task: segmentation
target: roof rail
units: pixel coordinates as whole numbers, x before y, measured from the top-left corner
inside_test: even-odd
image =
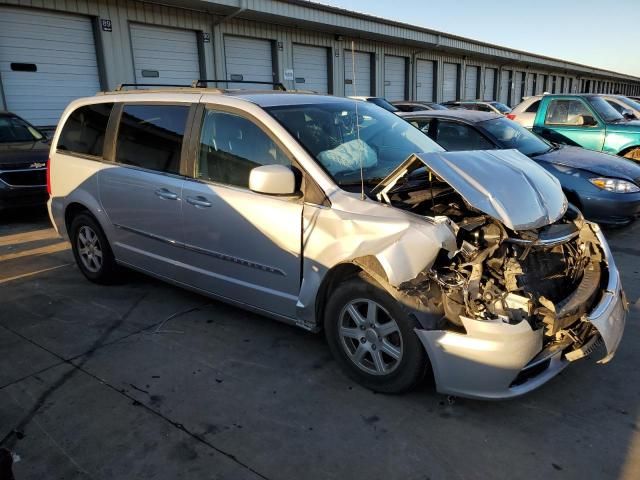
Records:
[[[127,87],[177,87],[190,88],[194,85],[184,84],[150,84],[146,83],[142,84],[136,83],[123,83],[118,85],[115,89],[115,91],[123,91]]]
[[[275,90],[287,91],[285,87],[281,82],[255,81],[246,80],[214,79],[200,79],[194,81],[190,86],[194,88],[202,87],[209,83],[228,83],[248,84],[265,85],[269,85],[273,86]]]

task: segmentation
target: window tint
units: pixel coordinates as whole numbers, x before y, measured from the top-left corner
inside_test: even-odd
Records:
[[[36,129],[19,117],[7,115],[0,115],[0,143],[25,142],[33,142],[42,139],[43,137]]]
[[[584,123],[585,117],[589,117],[593,118],[593,114],[580,100],[551,100],[546,113],[545,124],[561,125],[582,126]]]
[[[179,173],[181,151],[185,126],[189,109],[189,105],[146,105],[138,104],[124,106],[118,131],[116,159],[120,163],[170,173]]]
[[[538,110],[540,104],[540,100],[538,100],[534,102],[525,110],[525,112],[530,113],[536,113]]]
[[[606,100],[608,104],[612,107],[617,111],[622,114],[622,113],[625,109],[623,106],[617,103],[610,100]]]
[[[201,133],[199,161],[196,176],[202,179],[214,181],[225,184],[248,188],[250,171],[257,166],[274,164],[291,165],[288,158],[269,136],[249,120],[233,114],[208,110],[205,115]]]
[[[97,156],[102,156],[106,130],[113,103],[100,103],[81,107],[71,113],[66,122],[60,135],[57,145],[57,149],[82,154]]]
[[[436,141],[444,148],[451,151],[476,150],[482,150],[493,149],[494,147],[489,141],[474,128],[469,126],[453,122],[440,120],[438,124]]]
[[[411,124],[422,131],[426,134],[427,134],[429,130],[429,126],[433,119],[429,118],[421,118],[419,119],[411,119],[410,122]]]
[[[476,106],[476,110],[484,112],[493,112],[493,111],[488,105],[482,104],[477,104]]]

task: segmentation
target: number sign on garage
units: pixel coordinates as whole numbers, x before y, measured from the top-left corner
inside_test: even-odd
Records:
[[[131,24],[130,27],[136,83],[142,83],[184,84],[188,85],[201,77],[196,32],[194,31],[139,24]]]
[[[273,42],[269,40],[258,39],[254,38],[231,36],[225,36],[224,42],[225,46],[225,58],[227,77],[228,80],[274,82]],[[229,82],[229,88],[246,88],[271,90],[273,85],[251,85]]]
[[[89,18],[76,15],[56,13],[41,10],[0,7],[0,73],[7,109],[21,116],[37,126],[55,126],[62,112],[69,102],[79,97],[94,95],[100,88],[100,84],[92,24]]]
[[[330,93],[329,75],[329,48],[313,46],[308,45],[294,44],[293,49],[294,82],[297,89],[311,90],[322,94],[326,94]]]
[[[345,96],[372,96],[372,67],[373,57],[371,53],[359,52],[355,52],[355,58],[350,50],[346,50],[344,56],[344,73],[345,83],[344,92]],[[353,72],[354,66],[356,75],[355,82],[354,88]]]
[[[406,100],[407,96],[406,81],[407,75],[406,75],[408,63],[405,57],[385,55],[384,60],[384,95],[387,100],[391,101],[402,100]]]
[[[434,90],[435,84],[434,80],[435,74],[435,62],[427,60],[416,60],[416,99],[424,101],[434,101],[435,99]]]
[[[459,65],[451,63],[444,63],[443,70],[443,101],[453,101],[457,100],[458,94],[458,77]]]

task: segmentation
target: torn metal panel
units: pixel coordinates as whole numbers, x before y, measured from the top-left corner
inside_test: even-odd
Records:
[[[326,273],[335,266],[347,262],[352,262],[360,257],[371,256],[375,257],[383,269],[387,284],[394,287],[413,279],[426,269],[430,268],[441,249],[456,250],[456,241],[452,226],[446,218],[428,219],[372,201],[364,201],[341,194],[340,203],[334,202],[331,209],[313,205],[304,205],[303,248],[304,252],[303,269],[303,280],[297,305],[298,317],[305,322],[315,323],[315,300],[318,289]]]
[[[418,153],[413,155],[400,165],[376,187],[375,191],[381,199],[389,203],[388,194],[399,181],[413,171],[426,165],[432,172],[447,183],[460,194],[469,205],[499,221],[512,230],[525,230],[537,228],[553,223],[565,213],[568,203],[562,191],[558,180],[543,168],[516,150],[497,150],[493,151],[474,151]]]

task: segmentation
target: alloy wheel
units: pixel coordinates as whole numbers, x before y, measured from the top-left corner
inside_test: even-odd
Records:
[[[90,272],[95,273],[99,272],[102,267],[103,259],[103,253],[98,236],[93,229],[88,226],[84,225],[78,230],[77,243],[78,253],[83,266]]]
[[[358,368],[372,375],[386,375],[396,370],[401,362],[403,351],[403,345],[402,336],[398,324],[386,310],[375,301],[368,299],[355,299],[346,304],[341,311],[339,321],[339,334],[342,346],[347,356]]]

